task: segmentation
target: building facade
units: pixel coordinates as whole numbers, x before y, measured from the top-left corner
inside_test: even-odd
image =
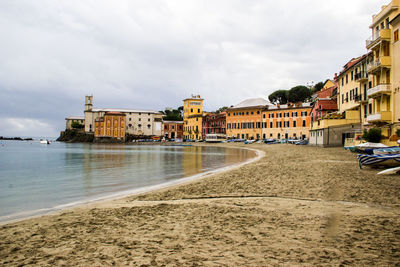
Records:
[[[382,130],[383,138],[382,142],[388,144],[395,144],[390,142],[391,138],[399,122],[395,119],[399,116],[396,112],[396,88],[395,81],[400,70],[396,68],[396,60],[398,56],[396,54],[396,49],[398,37],[398,31],[396,35],[395,33],[398,28],[398,21],[396,25],[396,18],[400,13],[399,8],[400,0],[393,0],[390,4],[383,6],[380,12],[373,16],[372,23],[370,27],[372,31],[372,37],[366,41],[366,48],[371,52],[373,59],[367,67],[368,74],[373,76],[373,87],[367,90],[368,97],[372,100],[371,107],[371,113],[367,115],[368,128],[378,127]]]
[[[253,140],[256,139],[260,139],[262,136],[262,114],[263,110],[269,106],[273,106],[271,103],[264,99],[260,98],[255,98],[253,99],[247,99],[236,105],[227,109],[226,112],[226,132],[228,138],[247,139]]]
[[[202,130],[202,138],[204,139],[206,138],[206,134],[226,134],[226,112],[223,112],[219,113],[208,113],[204,115],[202,119],[203,123]]]
[[[66,122],[66,129],[69,130],[73,129],[72,125],[73,123],[77,123],[83,126],[84,126],[84,117],[80,116],[73,116],[65,118]]]
[[[396,129],[400,129],[400,41],[399,37],[400,27],[400,15],[398,15],[389,22],[392,26],[392,36],[393,40],[392,49],[392,86],[391,84],[392,90],[393,115],[393,121],[392,134],[396,133]]]
[[[309,131],[311,122],[310,113],[312,108],[310,103],[301,103],[293,104],[289,104],[272,106],[265,107],[267,108],[262,111],[262,138],[264,139],[268,138],[281,139],[309,139]]]
[[[183,100],[184,104],[183,109],[184,133],[184,138],[187,139],[198,140],[202,139],[202,128],[203,106],[203,99],[198,95],[192,95],[192,97]]]
[[[95,128],[94,137],[100,139],[106,138],[109,139],[114,139],[124,141],[125,139],[125,122],[126,114],[119,112],[106,112],[103,117],[97,118],[95,122]]]
[[[104,117],[106,113],[113,112],[123,113],[125,116],[125,133],[128,134],[142,136],[162,136],[162,118],[163,114],[155,111],[141,110],[125,109],[93,108],[93,96],[85,96],[85,132],[90,133],[95,133],[95,123],[97,119]]]
[[[167,139],[183,139],[184,137],[183,129],[184,125],[184,122],[182,121],[163,121],[163,131],[162,135]]]

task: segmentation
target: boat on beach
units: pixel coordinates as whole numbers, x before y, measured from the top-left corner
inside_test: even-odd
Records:
[[[362,154],[358,154],[357,156],[359,163],[359,167],[362,168],[362,166],[381,167],[381,166],[390,167],[400,167],[400,154],[386,154],[378,155]]]
[[[40,143],[43,144],[50,144],[50,141],[46,139],[47,140],[40,140]]]
[[[373,154],[377,154],[375,155],[382,154],[400,154],[400,147],[392,146],[394,147],[389,147],[385,148],[375,149],[373,150]]]

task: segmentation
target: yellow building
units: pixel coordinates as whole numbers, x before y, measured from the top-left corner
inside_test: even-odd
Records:
[[[289,103],[284,105],[270,106],[263,111],[262,115],[263,119],[262,124],[262,135],[263,139],[269,138],[280,139],[309,139],[310,121],[311,120],[310,113],[312,108],[310,103],[301,103],[293,104]]]
[[[95,122],[95,129],[94,134],[95,138],[110,138],[123,141],[125,140],[125,117],[126,117],[124,113],[116,112],[106,112],[103,117],[97,118]]]
[[[344,65],[343,69],[337,77],[337,101],[338,111],[326,115],[312,122],[312,130],[310,130],[310,144],[324,146],[338,146],[345,145],[346,139],[353,139],[362,134],[361,122],[365,119],[364,110],[365,104],[361,107],[362,103],[366,103],[365,91],[368,87],[368,77],[365,71],[369,55],[368,54],[352,59]]]
[[[392,133],[395,133],[397,129],[400,129],[400,42],[399,38],[400,26],[400,15],[397,15],[390,23],[392,26],[393,37],[392,52],[392,90],[393,96],[392,94],[393,112],[393,126]]]
[[[372,37],[366,41],[366,48],[372,52],[373,59],[367,67],[368,74],[373,76],[373,82],[374,86],[367,92],[369,98],[372,99],[371,113],[367,117],[367,122],[371,125],[368,127],[378,127],[382,129],[383,138],[382,143],[390,144],[389,139],[394,133],[395,124],[398,116],[395,111],[395,102],[396,98],[395,89],[395,85],[391,82],[397,77],[396,70],[391,67],[396,66],[396,60],[398,56],[394,56],[394,49],[397,45],[395,39],[393,28],[393,24],[396,25],[396,20],[392,20],[400,14],[399,8],[400,0],[393,0],[390,4],[383,6],[380,12],[373,16],[372,23],[370,27],[372,31]],[[390,23],[392,21],[392,26]]]
[[[192,97],[183,100],[184,104],[183,110],[184,112],[183,116],[184,124],[184,139],[191,139],[200,140],[202,137],[202,127],[203,105],[203,99],[198,95],[192,95]]]

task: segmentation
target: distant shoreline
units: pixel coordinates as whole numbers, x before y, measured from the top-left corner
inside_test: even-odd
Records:
[[[30,137],[29,138],[13,137],[6,137],[0,136],[0,140],[16,141],[33,141],[34,139]]]

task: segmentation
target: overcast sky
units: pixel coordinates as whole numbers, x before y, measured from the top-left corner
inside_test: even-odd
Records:
[[[55,1],[51,0],[0,0],[0,136],[57,136],[65,127],[65,116],[83,115],[85,94],[94,94],[94,107],[162,110],[166,107],[177,107],[182,105],[182,100],[192,94],[200,94],[205,100],[205,110],[211,111],[223,106],[234,105],[247,98],[266,97],[276,89],[289,89],[297,85],[326,80],[338,72],[347,61],[366,52],[365,41],[371,34],[369,27],[373,14],[378,13],[382,5],[391,2],[387,0],[186,0],[101,1],[97,0]]]

